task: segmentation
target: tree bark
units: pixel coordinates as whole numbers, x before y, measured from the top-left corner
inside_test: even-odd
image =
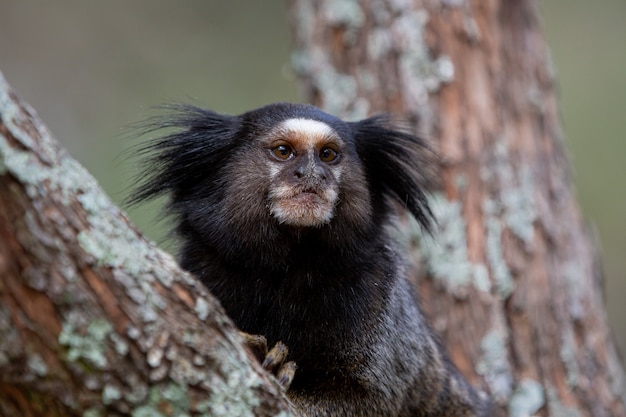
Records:
[[[456,364],[472,383],[484,387],[495,400],[500,416],[626,416],[624,375],[605,315],[602,280],[595,243],[583,221],[573,193],[555,94],[554,74],[540,27],[536,3],[529,0],[413,2],[394,0],[290,0],[296,46],[293,61],[308,99],[333,114],[356,118],[383,111],[404,117],[416,130],[436,142],[442,156],[441,190],[433,194],[440,229],[432,240],[408,222],[404,235],[414,254],[414,270],[423,305]],[[20,102],[0,76],[0,416],[207,415],[277,415],[289,409],[284,395],[243,348],[234,327],[217,303],[195,280],[179,270],[172,259],[141,237],[83,169],[60,148],[30,108]]]
[[[18,99],[0,75],[0,416],[157,416],[288,416],[288,402],[278,386],[243,348],[238,333],[217,302],[196,280],[180,270],[171,257],[140,236],[127,219],[107,198],[90,175],[59,146],[32,110]]]
[[[607,320],[603,294],[603,281],[596,244],[581,216],[573,191],[556,97],[554,71],[542,33],[535,0],[411,1],[386,0],[334,1],[290,0],[295,46],[293,65],[301,79],[306,99],[330,112],[345,117],[359,118],[382,111],[405,117],[416,131],[436,142],[441,155],[441,189],[432,196],[440,225],[433,240],[407,225],[404,232],[413,249],[415,275],[425,310],[457,365],[471,382],[488,390],[503,416],[626,416],[626,390],[623,370]]]

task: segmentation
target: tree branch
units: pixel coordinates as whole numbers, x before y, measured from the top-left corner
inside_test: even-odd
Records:
[[[0,74],[0,294],[0,416],[101,416],[105,415],[200,416],[276,415],[288,411],[288,403],[278,386],[243,348],[235,327],[214,298],[193,278],[179,269],[174,260],[140,235],[121,211],[114,206],[92,178],[57,142],[29,106],[22,102]]]

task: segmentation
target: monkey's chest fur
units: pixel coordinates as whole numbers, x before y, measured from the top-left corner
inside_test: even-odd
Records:
[[[289,359],[296,362],[298,369],[292,385],[293,389],[321,384],[342,385],[349,383],[360,366],[367,367],[368,355],[366,347],[361,347],[367,333],[375,330],[388,302],[390,282],[395,266],[390,253],[383,246],[370,248],[363,253],[349,255],[321,247],[318,240],[305,238],[290,244],[286,260],[278,265],[252,266],[254,254],[241,254],[240,262],[226,262],[211,250],[198,251],[197,247],[182,252],[181,264],[201,279],[220,301],[228,314],[239,328],[247,333],[265,335],[270,346],[279,341],[287,345],[290,352]]]

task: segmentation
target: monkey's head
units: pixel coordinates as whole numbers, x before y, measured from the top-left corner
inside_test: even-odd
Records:
[[[332,127],[330,118],[324,121],[319,120],[323,114],[316,109],[308,109],[308,117],[300,111],[304,108],[276,104],[242,116],[240,133],[247,138],[241,147],[242,157],[235,156],[229,169],[232,174],[230,189],[232,195],[247,196],[246,201],[265,210],[260,212],[250,207],[246,210],[234,206],[229,209],[243,215],[255,213],[264,222],[275,222],[286,227],[297,228],[319,228],[333,220],[340,199],[360,203],[353,207],[351,218],[355,221],[365,221],[369,215],[368,190],[362,186],[365,182],[363,170],[348,138]],[[361,185],[358,190],[352,190],[352,185],[345,188],[345,184]]]
[[[236,116],[227,116],[190,106],[176,106],[174,115],[164,119],[156,119],[150,128],[174,127],[174,132],[149,143],[143,150],[150,153],[141,185],[130,201],[137,202],[162,194],[170,194],[169,212],[176,218],[179,235],[186,241],[215,250],[224,258],[235,259],[244,253],[269,258],[268,250],[282,251],[293,236],[322,235],[325,241],[343,244],[346,240],[365,239],[381,231],[390,211],[390,200],[396,200],[406,206],[425,229],[431,227],[431,214],[425,194],[431,175],[433,154],[422,140],[410,134],[393,128],[386,117],[379,116],[356,122],[345,122],[310,105],[279,103],[270,105]]]

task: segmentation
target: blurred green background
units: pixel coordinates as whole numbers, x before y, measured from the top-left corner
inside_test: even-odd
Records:
[[[273,101],[300,101],[293,76],[289,68],[290,37],[285,7],[281,0],[252,1],[162,0],[110,0],[106,2],[71,0],[44,2],[33,0],[0,0],[0,70],[24,98],[34,106],[55,135],[91,172],[115,201],[120,202],[127,192],[133,173],[132,165],[118,156],[128,145],[127,126],[150,115],[150,106],[166,101],[189,101],[224,113],[239,113]],[[578,194],[585,216],[596,229],[601,242],[610,318],[623,347],[626,338],[626,258],[626,45],[626,2],[622,0],[591,2],[580,0],[554,0],[539,3],[543,12],[545,30],[557,69],[564,122]],[[135,223],[157,241],[164,242],[166,228],[154,227],[154,207],[128,211]]]

